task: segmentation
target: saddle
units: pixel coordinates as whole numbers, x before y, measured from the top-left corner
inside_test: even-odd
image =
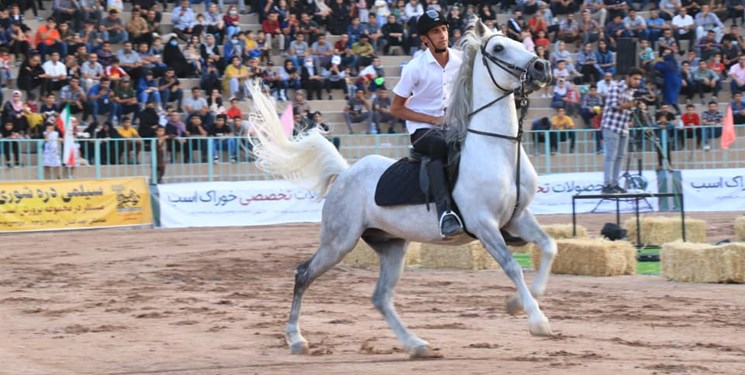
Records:
[[[375,194],[375,203],[381,207],[401,205],[411,205],[428,204],[435,201],[429,186],[429,179],[427,171],[427,165],[430,160],[429,155],[416,151],[410,146],[408,157],[402,158],[388,168],[382,175],[377,184]],[[458,177],[460,154],[460,147],[450,143],[448,147],[450,156],[446,165],[446,173],[449,183],[448,190],[452,192]],[[453,201],[454,210],[457,210],[455,202]]]

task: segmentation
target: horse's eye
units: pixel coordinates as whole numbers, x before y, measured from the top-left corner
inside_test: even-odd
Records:
[[[493,47],[493,51],[494,53],[498,53],[504,50],[504,46],[500,44],[498,44]]]

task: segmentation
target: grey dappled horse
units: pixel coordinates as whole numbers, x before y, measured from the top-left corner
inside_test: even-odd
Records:
[[[551,80],[549,62],[539,59],[517,42],[489,31],[478,21],[466,44],[464,60],[448,109],[449,139],[463,141],[459,176],[452,195],[460,210],[467,229],[479,239],[516,286],[518,293],[507,300],[507,311],[515,315],[522,310],[527,312],[530,332],[535,335],[551,335],[549,323],[536,301],[544,292],[552,262],[556,252],[556,244],[541,228],[528,207],[536,192],[537,175],[529,159],[515,140],[499,138],[499,134],[513,138],[518,132],[518,122],[513,91],[534,90]],[[303,294],[315,279],[336,265],[353,249],[360,238],[369,244],[380,256],[380,275],[372,300],[406,350],[414,357],[435,356],[426,342],[409,331],[397,314],[392,301],[394,290],[403,270],[405,253],[410,241],[460,246],[473,240],[466,233],[445,241],[440,236],[436,214],[422,205],[378,207],[373,199],[379,176],[395,161],[379,156],[367,156],[350,166],[317,128],[290,140],[284,135],[273,104],[256,86],[252,90],[256,108],[253,117],[256,135],[254,142],[259,166],[269,173],[299,182],[306,182],[324,198],[319,248],[311,258],[297,267],[293,301],[285,338],[293,354],[308,354],[308,343],[300,332],[299,319]],[[521,268],[509,252],[500,232],[503,227],[510,232],[538,245],[542,252],[542,262],[530,290],[526,285]],[[516,168],[520,166],[519,202],[517,206]]]

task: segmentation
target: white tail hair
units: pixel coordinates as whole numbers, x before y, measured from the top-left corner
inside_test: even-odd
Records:
[[[258,167],[267,173],[298,183],[303,186],[319,193],[318,200],[326,196],[331,185],[337,176],[349,167],[348,163],[336,149],[333,144],[326,139],[320,129],[314,128],[289,139],[283,131],[282,125],[276,111],[274,104],[263,91],[260,84],[252,84],[249,88],[253,98],[254,110],[250,115],[253,128],[253,138],[249,138],[252,145]]]

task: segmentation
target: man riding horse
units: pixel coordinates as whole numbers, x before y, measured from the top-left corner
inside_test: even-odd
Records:
[[[406,120],[406,124],[413,147],[417,152],[429,155],[431,160],[426,168],[438,213],[440,232],[443,238],[452,237],[464,231],[463,222],[453,210],[449,189],[448,178],[444,170],[448,157],[448,146],[445,140],[445,111],[453,90],[453,85],[463,61],[462,51],[449,48],[449,25],[447,19],[440,13],[434,10],[428,10],[418,20],[417,31],[421,41],[428,49],[405,65],[402,71],[400,80],[393,90],[395,94],[391,108],[392,115]],[[524,244],[523,240],[502,231],[505,241],[514,244]]]

